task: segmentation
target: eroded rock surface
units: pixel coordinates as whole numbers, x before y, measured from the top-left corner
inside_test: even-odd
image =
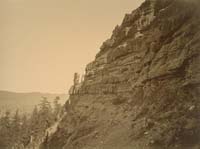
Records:
[[[87,65],[84,80],[76,93],[70,96],[70,103],[66,102],[66,110],[68,114],[62,120],[59,125],[59,129],[51,136],[46,144],[51,149],[200,149],[200,143],[200,60],[199,52],[200,48],[200,21],[199,0],[146,0],[141,6],[130,14],[126,15],[122,24],[114,29],[113,34],[110,39],[106,40],[101,47],[94,61]]]

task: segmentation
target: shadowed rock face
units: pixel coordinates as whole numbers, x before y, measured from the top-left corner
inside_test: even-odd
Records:
[[[200,89],[200,62],[199,58],[200,42],[200,17],[199,4],[198,0],[188,1],[184,0],[146,0],[141,6],[130,14],[126,15],[122,24],[114,29],[113,34],[110,39],[106,40],[101,47],[100,52],[96,55],[96,59],[86,67],[86,74],[83,82],[77,93],[70,96],[71,104],[66,103],[67,114],[60,123],[57,130],[49,139],[45,144],[50,149],[141,149],[196,149],[200,147]]]

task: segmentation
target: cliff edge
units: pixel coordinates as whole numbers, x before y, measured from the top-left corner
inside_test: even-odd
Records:
[[[76,83],[70,90],[70,97],[65,106],[67,114],[59,123],[57,131],[46,139],[41,148],[56,149],[200,149],[200,54],[200,5],[198,0],[146,0],[140,7],[129,14],[126,14],[121,26],[116,26],[110,39],[106,40],[101,47],[94,61],[87,65],[86,69],[86,73],[81,83],[77,83],[77,78],[75,78]]]

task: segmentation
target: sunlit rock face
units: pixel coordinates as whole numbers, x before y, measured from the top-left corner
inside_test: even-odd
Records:
[[[199,90],[200,76],[200,62],[199,58],[200,42],[200,9],[199,0],[146,0],[140,7],[131,13],[126,15],[121,25],[116,26],[110,39],[106,40],[100,48],[100,52],[96,56],[95,60],[87,65],[84,79],[77,91],[70,96],[70,105],[66,102],[66,108],[67,114],[59,124],[59,129],[51,136],[46,144],[51,149],[61,148],[72,149],[166,149],[196,149],[200,147],[200,94]]]

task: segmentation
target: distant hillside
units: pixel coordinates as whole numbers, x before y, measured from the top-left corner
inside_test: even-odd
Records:
[[[18,93],[6,91],[0,91],[0,116],[6,110],[11,110],[9,111],[13,112],[17,109],[19,109],[22,113],[22,111],[26,113],[30,113],[33,109],[35,105],[39,104],[42,98],[43,97],[47,97],[47,98],[51,103],[55,98],[57,96],[59,96],[61,100],[60,99],[60,103],[65,104],[63,103],[67,100],[68,96],[67,94],[59,94],[41,93],[37,92],[27,93]]]

